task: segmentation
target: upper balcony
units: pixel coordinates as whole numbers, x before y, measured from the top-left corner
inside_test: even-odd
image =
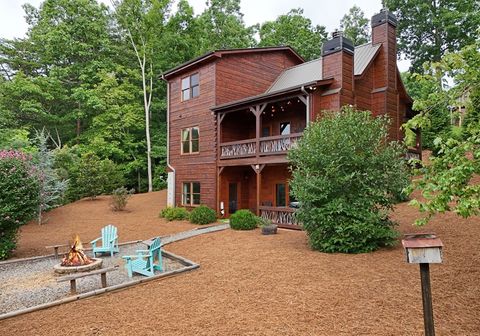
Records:
[[[307,111],[304,97],[295,96],[282,100],[249,107],[244,109],[221,114],[218,119],[218,139],[220,139],[218,146],[218,160],[224,164],[233,164],[234,162],[225,162],[229,160],[242,159],[242,165],[247,162],[254,163],[271,156],[276,156],[276,161],[286,162],[286,154],[295,144],[302,135],[307,123]]]

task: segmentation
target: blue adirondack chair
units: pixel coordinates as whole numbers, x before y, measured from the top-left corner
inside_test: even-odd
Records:
[[[96,253],[109,253],[112,257],[115,252],[119,252],[118,241],[117,228],[110,224],[102,228],[101,233],[101,237],[98,238],[90,242],[92,244],[92,248],[93,256],[96,257]],[[102,244],[101,246],[97,246],[97,243],[100,239]]]
[[[156,270],[163,271],[163,264],[161,248],[161,242],[159,237],[153,239],[147,250],[136,250],[137,255],[133,256],[123,256],[122,258],[126,260],[126,267],[129,277],[133,277],[133,272],[141,274],[147,276],[153,276],[155,271]]]

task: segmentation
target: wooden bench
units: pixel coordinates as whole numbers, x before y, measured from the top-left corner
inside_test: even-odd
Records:
[[[106,288],[107,284],[106,273],[111,271],[118,270],[118,266],[116,266],[112,267],[104,268],[88,272],[82,272],[65,276],[61,277],[57,279],[57,282],[61,282],[70,281],[70,293],[72,294],[76,294],[76,281],[77,279],[93,275],[100,274],[101,278],[101,280],[102,288]]]
[[[61,247],[70,247],[70,245],[66,244],[62,244],[64,245],[57,245],[47,246],[44,248],[49,249],[53,248],[54,250],[55,258],[58,258],[58,249]]]

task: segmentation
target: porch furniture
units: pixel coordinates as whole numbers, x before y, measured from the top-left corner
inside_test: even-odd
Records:
[[[57,281],[58,282],[70,281],[70,292],[72,295],[77,293],[76,288],[76,280],[80,278],[81,278],[98,274],[100,274],[102,288],[106,288],[107,284],[106,273],[111,271],[118,270],[118,266],[114,266],[114,267],[105,268],[96,270],[89,272],[83,272],[65,276],[58,278]]]
[[[114,252],[119,252],[118,241],[117,228],[110,224],[102,228],[101,233],[101,237],[97,238],[89,243],[92,244],[92,248],[93,256],[96,257],[96,253],[105,253],[109,252],[112,257]],[[97,242],[100,240],[103,242],[101,246],[97,246]]]
[[[156,270],[163,271],[163,264],[160,238],[156,236],[151,242],[147,250],[136,250],[137,256],[123,256],[122,258],[126,260],[126,267],[129,277],[132,277],[134,272],[147,276],[153,276],[155,271]]]

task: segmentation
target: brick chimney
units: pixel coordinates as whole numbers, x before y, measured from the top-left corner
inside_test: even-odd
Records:
[[[398,139],[402,120],[400,121],[398,105],[397,76],[397,48],[396,31],[397,21],[394,15],[386,9],[382,9],[379,13],[374,15],[371,20],[372,32],[372,45],[381,44],[379,53],[373,64],[374,69],[373,76],[373,87],[372,96],[373,100],[372,111],[374,115],[388,114],[392,120],[392,124],[389,131],[391,139]]]
[[[324,43],[322,47],[322,75],[324,79],[333,77],[334,81],[322,98],[321,106],[322,110],[338,110],[341,106],[354,103],[353,95],[354,89],[354,73],[353,69],[354,55],[354,46],[351,40],[343,36],[343,33],[337,31],[332,34],[332,38]]]

